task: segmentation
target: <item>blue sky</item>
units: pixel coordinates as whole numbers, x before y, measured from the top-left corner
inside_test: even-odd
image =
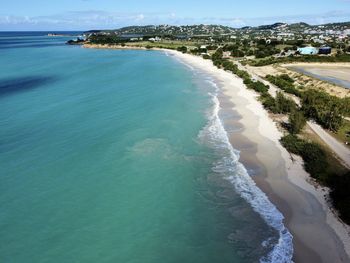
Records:
[[[332,22],[350,21],[350,0],[246,0],[203,0],[199,1],[181,0],[172,1],[162,0],[55,0],[1,0],[0,11],[0,31],[9,30],[78,30],[101,29],[111,29],[129,25],[164,24],[180,25],[201,23],[206,24],[222,24],[235,27],[240,27],[248,25],[255,25],[268,24],[276,22],[286,22],[290,23],[303,21],[312,24],[318,24]]]

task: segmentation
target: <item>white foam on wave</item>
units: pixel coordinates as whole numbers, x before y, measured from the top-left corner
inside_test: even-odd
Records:
[[[239,161],[239,151],[235,150],[229,141],[228,135],[219,116],[220,104],[217,96],[218,88],[216,84],[211,80],[207,80],[215,89],[215,93],[208,93],[212,97],[213,107],[208,115],[208,123],[204,129],[200,132],[199,137],[204,143],[209,143],[212,148],[222,155],[221,159],[214,163],[213,171],[223,175],[223,177],[230,181],[243,199],[245,199],[270,227],[274,228],[279,234],[278,242],[275,244],[271,244],[272,238],[263,242],[262,246],[273,245],[272,249],[267,255],[260,259],[261,263],[273,262],[274,263],[286,263],[292,262],[293,249],[292,236],[283,223],[284,217],[278,210],[269,200],[267,196],[258,188],[253,180],[248,173],[246,169]]]

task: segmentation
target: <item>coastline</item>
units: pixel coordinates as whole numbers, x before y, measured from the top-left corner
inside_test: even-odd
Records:
[[[164,50],[164,49],[152,47],[153,48],[148,49],[145,47],[127,46],[116,45],[104,44],[92,44],[86,43],[82,45],[83,48],[98,49],[107,49],[124,50],[146,50],[153,51],[151,50],[160,51]]]
[[[234,75],[216,67],[211,62],[198,57],[174,51],[166,51],[177,57],[187,64],[200,69],[211,75],[219,81],[222,92],[222,98],[219,98],[222,110],[227,111],[232,110],[237,112],[242,117],[238,121],[243,127],[241,134],[229,133],[230,141],[234,148],[242,151],[240,160],[246,167],[257,161],[260,169],[260,175],[252,177],[258,186],[264,191],[285,217],[285,224],[292,234],[295,254],[293,258],[295,262],[346,262],[350,255],[350,239],[349,232],[350,228],[342,223],[333,212],[325,197],[327,189],[313,186],[309,175],[304,171],[301,159],[294,155],[292,160],[290,154],[283,148],[279,141],[282,135],[268,114],[257,100],[254,92],[246,88],[242,80]]]
[[[210,60],[205,60],[199,57],[172,50],[154,48],[150,50],[160,50],[175,56],[183,62],[204,72],[216,79],[221,92],[219,96],[221,111],[235,111],[241,117],[237,120],[225,120],[231,124],[242,126],[242,130],[228,133],[231,144],[241,152],[240,161],[247,167],[253,166],[260,172],[252,177],[257,185],[262,190],[285,217],[285,225],[293,235],[294,257],[294,262],[347,262],[350,257],[350,228],[342,223],[337,217],[325,197],[327,190],[313,184],[309,175],[304,171],[301,159],[295,156],[291,156],[282,146],[279,141],[282,135],[273,121],[257,99],[257,95],[252,91],[247,89],[240,78],[214,66]],[[130,47],[84,44],[83,48],[89,48],[139,50],[148,50],[141,47]]]

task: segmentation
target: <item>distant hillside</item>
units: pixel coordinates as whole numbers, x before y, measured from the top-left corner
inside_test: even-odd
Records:
[[[308,24],[303,22],[298,22],[300,23],[295,23],[288,25],[288,28],[292,30],[295,29],[293,30],[304,29],[312,27]]]
[[[343,22],[341,23],[331,23],[325,24],[318,26],[314,26],[317,27],[322,27],[328,29],[339,29],[337,30],[345,29],[347,29],[345,28],[350,29],[350,22]]]
[[[219,35],[230,34],[247,31],[290,31],[301,32],[305,30],[329,29],[334,30],[339,30],[350,29],[350,22],[338,23],[333,23],[321,25],[310,25],[303,22],[290,24],[280,22],[269,25],[265,25],[254,27],[247,26],[240,28],[236,28],[220,25],[187,25],[183,26],[161,25],[133,26],[125,27],[113,30],[91,30],[86,33],[99,33],[103,32],[108,33],[112,33],[118,35],[136,35],[163,36],[167,35],[184,36],[189,36],[208,35],[212,36]]]
[[[116,35],[160,35],[158,36],[167,35],[175,35],[179,36],[184,35],[184,36],[207,35],[215,35],[230,34],[236,31],[236,29],[227,26],[217,25],[190,25],[182,26],[160,25],[149,25],[145,26],[134,26],[124,27],[119,29],[113,30],[108,30],[107,32],[113,31]]]
[[[325,29],[339,30],[350,29],[350,22],[338,23],[333,23],[318,25],[310,25],[306,23],[302,22],[289,24],[278,22],[280,23],[276,23],[269,25],[264,25],[256,27],[247,27],[243,29],[248,29],[260,31],[269,30],[286,30],[297,31],[301,31],[309,29],[309,30],[320,29],[320,28]]]
[[[283,28],[288,26],[288,24],[279,22],[277,23],[275,23],[270,25],[266,25],[258,26],[257,29],[260,30],[270,30],[279,28]]]

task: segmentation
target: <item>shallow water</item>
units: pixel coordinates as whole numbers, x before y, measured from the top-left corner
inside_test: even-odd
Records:
[[[0,261],[8,262],[248,262],[269,261],[276,250],[283,255],[289,244],[280,247],[276,244],[282,240],[279,231],[281,216],[256,187],[238,160],[238,154],[227,142],[227,137],[219,122],[216,88],[211,79],[200,71],[192,70],[165,53],[151,51],[95,50],[63,45],[67,38],[50,38],[41,33],[11,34],[0,33],[0,204]]]

